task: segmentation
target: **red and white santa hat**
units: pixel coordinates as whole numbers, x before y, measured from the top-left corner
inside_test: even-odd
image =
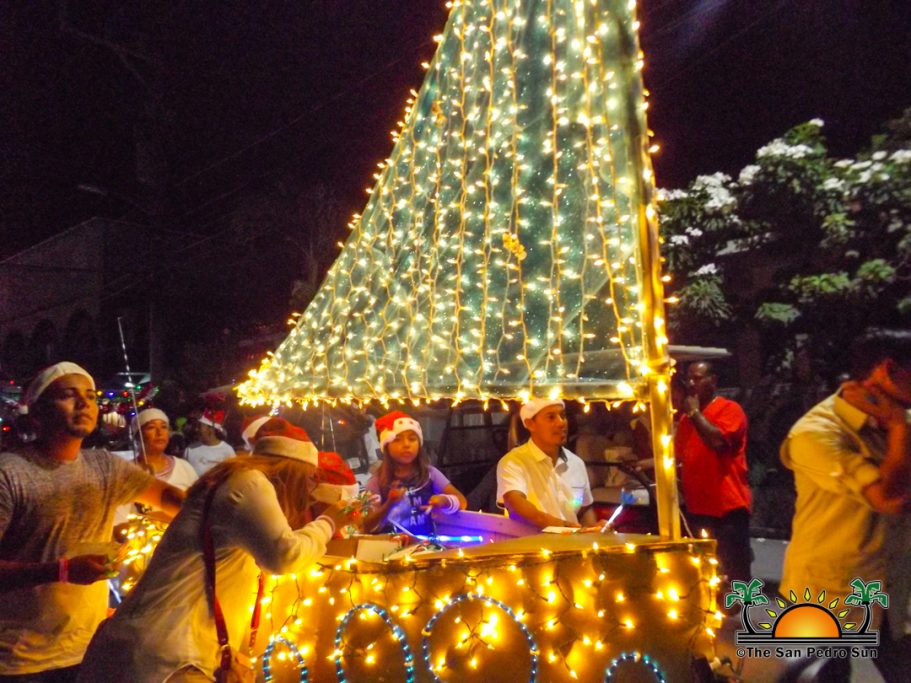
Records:
[[[225,417],[225,410],[215,410],[207,407],[197,422],[211,427],[224,434],[224,429],[223,425]]]
[[[272,417],[257,430],[253,454],[288,458],[303,461],[318,467],[318,451],[305,430],[292,424],[283,418],[279,417]]]
[[[337,452],[318,452],[318,470],[316,476],[318,482],[317,489],[332,493],[327,496],[321,496],[319,491],[315,491],[315,499],[320,500],[327,499],[323,502],[334,502],[338,500],[350,500],[356,498],[359,492],[359,487],[353,472],[347,463]]]
[[[256,440],[256,435],[259,429],[270,420],[272,416],[266,415],[264,416],[254,416],[244,421],[242,433],[242,438],[249,451],[251,451]]]
[[[406,431],[412,431],[417,434],[420,444],[423,445],[423,436],[420,424],[413,418],[401,411],[393,411],[375,420],[375,426],[380,443],[380,447],[384,447],[395,439],[400,434]]]

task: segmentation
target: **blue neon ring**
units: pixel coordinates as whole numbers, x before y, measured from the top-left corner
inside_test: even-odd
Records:
[[[393,621],[385,609],[374,603],[362,603],[351,608],[345,615],[336,631],[335,644],[336,653],[335,660],[337,679],[339,683],[346,683],[342,662],[341,644],[343,631],[352,617],[358,612],[366,610],[374,613],[383,619],[392,632],[396,641],[400,643],[404,657],[405,665],[406,683],[414,683],[414,659],[404,631],[401,627]]]
[[[620,664],[628,661],[639,662],[645,665],[653,674],[659,683],[666,683],[666,678],[663,672],[649,655],[642,655],[638,652],[623,652],[612,660],[605,672],[604,683],[610,683],[614,680],[614,676]]]
[[[264,675],[264,680],[268,683],[273,680],[271,668],[271,660],[276,644],[280,643],[286,646],[290,651],[293,657],[297,660],[297,664],[300,670],[299,683],[308,683],[309,679],[309,673],[306,665],[306,661],[295,644],[282,636],[275,636],[270,641],[264,652],[262,660],[262,667]]]
[[[472,600],[479,600],[498,607],[507,614],[522,631],[527,641],[531,658],[531,666],[529,683],[537,682],[539,652],[537,644],[533,636],[527,627],[517,619],[513,610],[505,604],[488,596],[466,593],[462,593],[451,599],[449,603],[435,613],[427,623],[422,631],[422,656],[429,672],[435,682],[442,683],[442,679],[437,676],[433,669],[430,654],[430,644],[429,640],[435,623],[440,616],[459,603]]]

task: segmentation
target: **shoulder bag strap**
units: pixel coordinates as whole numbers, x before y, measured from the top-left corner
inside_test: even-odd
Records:
[[[219,667],[216,673],[217,680],[221,680],[222,676],[231,670],[232,664],[232,655],[224,615],[216,594],[215,584],[216,568],[214,545],[209,519],[209,515],[213,499],[218,487],[213,485],[206,495],[200,526],[200,539],[202,547],[205,571],[205,589],[208,600],[212,608],[221,655]],[[251,628],[249,644],[250,649],[254,647],[260,620],[261,604],[265,586],[265,575],[260,571],[258,579],[258,591],[251,621]]]

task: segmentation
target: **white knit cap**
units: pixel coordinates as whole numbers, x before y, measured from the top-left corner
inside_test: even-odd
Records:
[[[96,389],[93,377],[82,367],[72,362],[65,361],[57,363],[46,368],[39,373],[27,388],[22,401],[27,408],[33,405],[49,386],[55,381],[66,375],[82,375],[90,380],[92,389]]]
[[[565,407],[565,402],[559,399],[539,398],[532,399],[521,406],[520,413],[520,417],[523,423],[538,414],[544,408],[554,405]]]
[[[137,435],[142,426],[151,421],[156,420],[161,420],[165,422],[167,426],[170,426],[169,418],[162,410],[155,408],[148,408],[139,412],[131,421],[130,430],[133,436]]]

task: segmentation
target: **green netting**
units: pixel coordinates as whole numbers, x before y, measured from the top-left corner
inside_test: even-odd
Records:
[[[633,6],[626,0],[474,0],[455,3],[420,92],[411,99],[391,156],[383,165],[364,212],[352,222],[352,232],[322,286],[290,335],[240,389],[247,401],[416,398],[511,398],[557,391],[568,397],[615,398],[628,394],[642,361],[639,250],[640,210],[651,187],[644,148],[644,108]]]

